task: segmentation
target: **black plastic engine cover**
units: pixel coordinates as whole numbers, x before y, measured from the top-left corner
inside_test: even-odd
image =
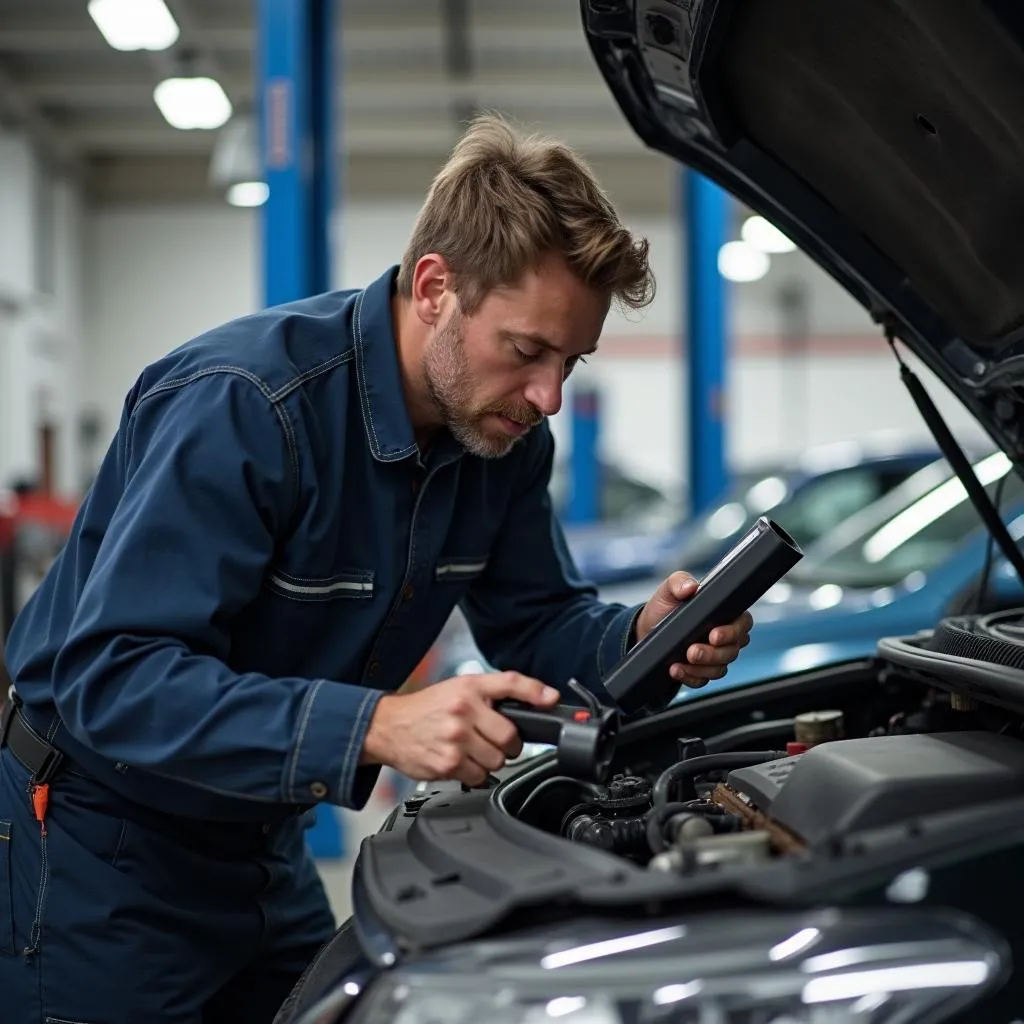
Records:
[[[974,804],[1024,793],[1024,743],[1009,737],[979,731],[933,735],[886,736],[823,743],[801,755],[730,772],[727,780],[730,787],[749,798],[753,804],[813,846],[868,828],[899,823],[932,813],[955,810]]]

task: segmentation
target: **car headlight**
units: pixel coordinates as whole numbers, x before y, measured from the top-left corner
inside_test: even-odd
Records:
[[[834,911],[804,916],[785,914],[716,915],[682,924],[644,930],[609,930],[609,922],[575,922],[530,938],[479,941],[408,963],[373,982],[348,1015],[328,1018],[353,1024],[754,1024],[909,1024],[944,1021],[1002,982],[1008,958],[999,940],[970,921],[920,910]]]

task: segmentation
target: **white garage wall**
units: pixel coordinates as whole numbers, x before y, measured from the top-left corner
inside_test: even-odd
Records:
[[[731,287],[729,323],[734,353],[728,366],[729,450],[738,465],[804,449],[808,438],[840,441],[887,428],[924,438],[926,431],[899,381],[892,357],[866,313],[807,258],[794,253],[778,259],[780,273],[754,284]],[[256,308],[259,302],[259,215],[214,204],[189,207],[102,209],[89,213],[87,230],[85,323],[91,355],[86,380],[89,397],[100,410],[108,433],[116,426],[123,396],[142,367],[177,344],[226,319]],[[677,228],[668,222],[640,222],[632,227],[648,235],[660,288],[655,303],[644,313],[609,318],[604,352],[586,370],[604,396],[603,448],[608,455],[657,480],[672,484],[684,475],[684,370],[673,352],[684,286]],[[348,207],[336,228],[335,287],[361,286],[400,258],[418,207],[412,204]],[[757,339],[777,337],[782,326],[776,296],[780,281],[802,283],[808,298],[814,353],[798,362],[758,353]],[[932,389],[957,428],[974,438],[978,434],[960,407],[933,382]],[[561,447],[569,448],[562,416],[554,424]]]
[[[808,446],[895,434],[904,439],[931,444],[930,435],[899,378],[892,356],[886,351],[876,355],[812,357],[803,366],[790,368],[777,358],[744,357],[733,360],[728,366],[726,435],[729,457],[735,466],[747,466],[803,453]],[[672,487],[685,479],[686,395],[685,371],[677,360],[653,359],[594,359],[590,374],[599,387],[603,401],[601,449],[612,460],[653,481]],[[955,398],[920,365],[910,359],[956,434],[965,443],[984,444],[985,436]]]
[[[35,171],[35,161],[31,148],[22,136],[0,132],[0,244],[0,288],[9,296],[23,301],[30,297],[34,289],[36,226],[33,214],[33,179]]]
[[[222,322],[258,308],[258,220],[249,210],[237,210],[221,203],[197,206],[108,209],[89,213],[84,249],[84,321],[91,359],[85,375],[86,392],[108,435],[116,429],[124,396],[143,367],[190,338]]]
[[[47,421],[55,430],[54,484],[58,493],[71,496],[81,488],[81,469],[77,432],[81,398],[80,375],[82,334],[81,299],[81,211],[78,191],[71,182],[54,178],[36,156],[24,136],[0,133],[0,488],[16,479],[35,478],[40,468],[39,427]]]

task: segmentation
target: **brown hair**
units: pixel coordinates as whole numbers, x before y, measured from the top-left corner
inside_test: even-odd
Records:
[[[548,253],[558,253],[583,283],[633,310],[650,304],[656,284],[648,262],[649,241],[633,237],[623,225],[587,164],[564,143],[519,132],[499,115],[482,115],[473,121],[434,180],[402,260],[397,282],[400,295],[411,296],[414,269],[420,257],[433,252],[444,257],[455,277],[455,288],[463,312],[472,313],[490,289],[515,282]]]

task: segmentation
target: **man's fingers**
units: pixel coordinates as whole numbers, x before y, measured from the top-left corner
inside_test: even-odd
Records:
[[[713,647],[706,645],[695,645],[690,646],[687,652],[687,659],[691,666],[711,666],[727,664],[736,659],[741,644],[733,644]]]
[[[477,787],[482,785],[487,779],[489,772],[470,758],[465,758],[461,764],[459,769],[454,777],[458,781],[470,787]]]
[[[677,600],[683,600],[692,596],[698,585],[697,580],[687,573],[679,571],[674,573],[666,580],[667,588],[671,597]]]
[[[707,685],[711,681],[706,679],[701,679],[694,677],[685,677],[680,683],[690,689],[698,689]]]
[[[504,765],[506,758],[504,751],[493,744],[478,731],[474,729],[464,744],[464,753],[467,758],[486,771],[491,772],[497,771]]]
[[[714,627],[709,636],[709,640],[712,645],[720,645],[736,643],[743,637],[747,636],[753,627],[753,616],[747,612],[732,624],[726,626]]]
[[[697,669],[691,666],[682,664],[675,664],[670,670],[670,676],[679,683],[692,687],[700,687],[711,681],[723,678],[727,672],[727,666],[723,665]]]
[[[673,678],[681,680],[685,676],[707,680],[720,678],[724,676],[728,667],[728,663],[722,663],[713,665],[697,667],[689,664],[677,663],[671,667],[670,672]]]
[[[544,707],[554,706],[561,696],[558,690],[544,684],[538,680],[513,672],[504,672],[481,677],[480,693],[489,700],[513,699]]]
[[[476,725],[477,730],[485,740],[496,748],[503,751],[510,757],[517,757],[522,749],[522,742],[514,723],[508,718],[493,710],[487,709],[481,713]]]
[[[489,745],[475,731],[471,731],[468,736],[456,744],[447,744],[436,752],[434,770],[428,773],[427,778],[434,780],[456,780],[470,786],[478,786],[484,782],[490,772],[501,766],[503,759],[499,752]]]

